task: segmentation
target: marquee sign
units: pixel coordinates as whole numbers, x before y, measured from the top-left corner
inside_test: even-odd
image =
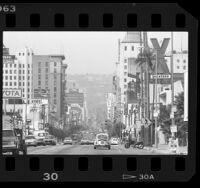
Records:
[[[3,98],[21,98],[22,97],[22,93],[21,89],[3,89]]]

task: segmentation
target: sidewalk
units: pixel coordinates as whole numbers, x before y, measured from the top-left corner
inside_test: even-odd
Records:
[[[160,144],[159,143],[158,148],[155,148],[154,144],[153,147],[151,147],[145,146],[144,149],[145,149],[152,152],[152,153],[167,154],[172,154],[177,155],[175,154],[182,155],[187,155],[187,146],[179,146],[176,152],[174,152],[171,150],[170,149],[168,145],[166,144]]]

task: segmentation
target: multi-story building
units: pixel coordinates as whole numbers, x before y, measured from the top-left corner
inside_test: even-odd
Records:
[[[123,106],[124,104],[125,108],[123,110],[122,108],[123,118],[123,123],[127,124],[127,116],[126,109],[128,105],[127,96],[127,92],[129,84],[134,80],[135,81],[136,77],[136,73],[139,72],[139,67],[136,62],[137,57],[140,52],[141,42],[141,32],[127,32],[124,38],[119,44],[119,67],[117,73],[118,71],[119,82],[121,93],[121,98],[120,105]],[[128,74],[132,71],[132,75]]]
[[[83,91],[77,88],[75,88],[75,84],[73,84],[73,88],[68,88],[70,89],[66,90],[65,96],[66,106],[66,112],[65,112],[67,116],[66,117],[66,122],[70,123],[73,119],[75,122],[74,118],[78,119],[79,123],[86,122],[87,120],[87,105],[85,99],[85,95]]]
[[[64,55],[34,55],[33,58],[33,94],[37,92],[35,91],[40,91],[42,90],[47,92],[50,107],[50,111],[54,111],[55,112],[55,116],[57,120],[61,120],[63,118],[64,110],[64,102],[65,82],[65,71],[67,67],[67,65],[63,63],[64,58],[65,59]]]
[[[113,123],[114,119],[114,117],[115,113],[114,115],[115,110],[114,112],[115,109],[116,99],[114,94],[112,93],[108,93],[106,97],[107,105],[107,119],[112,121]]]

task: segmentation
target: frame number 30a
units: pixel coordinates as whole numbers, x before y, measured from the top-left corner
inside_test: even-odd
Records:
[[[58,174],[56,173],[44,173],[43,176],[43,180],[46,181],[54,181],[58,180]]]

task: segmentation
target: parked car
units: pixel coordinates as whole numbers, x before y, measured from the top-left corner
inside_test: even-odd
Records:
[[[118,145],[119,143],[119,139],[117,138],[112,137],[110,141],[111,145]]]
[[[109,140],[109,135],[106,133],[99,133],[101,134],[97,134],[96,137],[94,144],[94,149],[97,149],[99,147],[105,147],[110,150],[111,148],[111,146]]]
[[[19,154],[19,151],[20,145],[18,137],[15,133],[13,129],[3,129],[3,145],[2,149],[3,153],[12,152],[12,154]]]
[[[69,144],[73,145],[72,144],[72,142],[73,142],[71,138],[70,137],[66,137],[63,142],[64,145]]]
[[[56,138],[55,137],[51,135],[47,135],[44,140],[45,145],[56,145],[57,143]]]
[[[89,145],[94,145],[94,139],[89,139],[88,142]]]
[[[87,145],[89,142],[89,140],[85,138],[81,139],[81,140],[80,144],[83,145]]]
[[[37,140],[34,135],[29,135],[25,137],[25,144],[28,146],[35,146],[36,147],[38,145]]]

